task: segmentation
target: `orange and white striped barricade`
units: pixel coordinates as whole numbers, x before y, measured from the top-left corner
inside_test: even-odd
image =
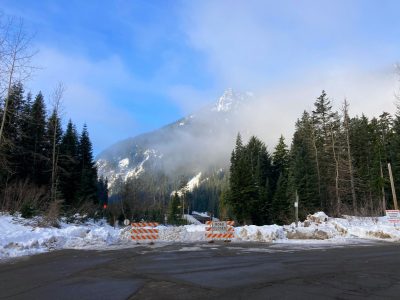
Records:
[[[148,241],[153,242],[159,238],[159,232],[156,228],[159,224],[155,222],[139,222],[137,223],[132,223],[131,236],[132,239],[138,242],[141,241]]]
[[[234,221],[207,221],[206,224],[206,229],[205,236],[208,241],[218,240],[231,241],[234,237]]]

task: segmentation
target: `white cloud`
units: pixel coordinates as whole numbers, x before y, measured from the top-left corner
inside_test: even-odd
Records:
[[[354,115],[363,113],[370,117],[377,116],[383,111],[394,112],[394,93],[397,89],[393,68],[389,65],[394,55],[384,55],[392,53],[395,46],[382,42],[377,45],[373,38],[380,35],[361,25],[368,19],[361,4],[344,1],[329,2],[301,1],[284,1],[276,2],[251,0],[241,1],[218,0],[208,1],[186,2],[181,12],[182,22],[182,30],[186,33],[188,45],[201,52],[206,58],[208,68],[221,92],[228,86],[244,91],[249,89],[254,91],[257,99],[255,107],[250,108],[243,120],[248,125],[269,144],[274,144],[281,133],[290,138],[293,132],[295,120],[300,117],[303,110],[311,110],[316,99],[324,88],[335,105],[335,109],[339,109],[345,97],[350,101],[350,113]],[[184,92],[192,92],[191,88],[180,89],[180,97],[184,99]]]
[[[273,87],[257,90],[256,95],[256,101],[244,112],[243,121],[251,129],[252,133],[261,136],[271,148],[277,141],[281,132],[289,141],[292,136],[296,119],[300,117],[304,110],[311,111],[315,101],[323,89],[327,92],[334,109],[339,111],[345,98],[350,102],[350,115],[354,116],[364,114],[369,117],[377,117],[384,111],[395,113],[394,96],[398,83],[392,68],[369,70],[352,69],[346,66],[344,67],[331,68],[329,72],[321,73],[317,70],[305,72],[302,78],[297,78],[280,83]]]
[[[87,123],[94,147],[97,152],[113,143],[131,135],[135,124],[132,114],[119,106],[111,95],[122,89],[129,89],[139,83],[125,68],[121,60],[115,55],[101,60],[95,61],[80,55],[65,53],[60,50],[41,46],[39,54],[34,58],[40,68],[27,86],[34,92],[42,91],[48,101],[58,82],[62,82],[66,88],[63,100],[64,114],[64,121],[70,118],[81,128],[83,123]]]

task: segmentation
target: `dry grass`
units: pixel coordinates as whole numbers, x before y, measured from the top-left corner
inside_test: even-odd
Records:
[[[12,212],[21,211],[24,207],[28,207],[34,210],[43,210],[46,203],[48,199],[48,190],[44,187],[39,187],[26,180],[8,184],[0,194],[0,209],[3,211],[7,211]]]

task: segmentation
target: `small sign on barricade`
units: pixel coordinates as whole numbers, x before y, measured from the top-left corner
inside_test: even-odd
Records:
[[[131,236],[132,239],[138,242],[141,241],[148,241],[153,242],[159,238],[159,232],[156,228],[159,224],[155,222],[139,222],[137,223],[132,223]]]
[[[398,210],[386,210],[386,215],[388,219],[388,221],[394,224],[396,224],[400,223],[400,211]]]
[[[222,240],[229,241],[234,238],[234,221],[207,221],[206,224],[206,230],[205,235],[206,239],[210,241],[210,242],[214,240]]]

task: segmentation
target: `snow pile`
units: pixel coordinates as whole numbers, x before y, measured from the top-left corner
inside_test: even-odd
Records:
[[[239,240],[248,241],[271,242],[275,240],[285,239],[284,231],[282,226],[275,225],[263,226],[248,225],[248,226],[239,227],[235,228],[235,235]]]
[[[158,226],[159,232],[159,241],[178,242],[190,242],[205,241],[205,225],[204,224],[200,225],[195,225],[173,226]]]
[[[321,211],[312,215],[309,215],[305,221],[299,223],[299,227],[296,228],[294,223],[288,226],[284,226],[287,239],[311,239],[315,240],[338,239],[360,238],[361,239],[374,239],[394,241],[400,241],[400,225],[395,225],[389,222],[386,217],[364,217],[344,216],[341,218],[331,218]]]
[[[0,258],[14,257],[44,252],[56,249],[96,249],[100,247],[105,247],[117,243],[120,239],[120,231],[102,222],[98,223],[90,222],[83,224],[67,224],[62,222],[60,228],[48,227],[40,227],[20,217],[12,216],[7,214],[0,216],[0,250]]]
[[[103,221],[97,222],[91,221],[81,224],[73,224],[62,221],[60,228],[38,226],[41,218],[31,219],[24,219],[18,216],[12,216],[8,214],[0,215],[0,259],[4,258],[35,254],[58,249],[106,249],[114,247],[129,246],[137,245],[131,238],[130,226],[122,228],[113,228]],[[322,212],[308,216],[304,222],[299,222],[298,227],[293,224],[283,226],[273,225],[257,226],[251,225],[235,227],[235,237],[232,242],[252,241],[257,242],[299,244],[320,242],[337,243],[344,243],[358,239],[400,241],[400,225],[395,226],[389,222],[386,217],[358,217],[344,216],[340,218],[331,218]],[[183,226],[167,226],[161,225],[157,227],[159,231],[158,243],[169,242],[194,242],[205,241],[206,225],[197,223]]]

